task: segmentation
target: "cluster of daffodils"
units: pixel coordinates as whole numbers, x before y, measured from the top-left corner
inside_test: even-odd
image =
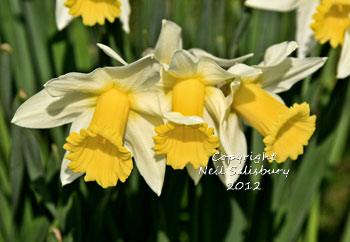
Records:
[[[345,78],[350,76],[350,0],[246,0],[246,5],[250,7],[283,12],[297,9],[297,28],[296,39],[300,46],[298,54],[301,57],[306,56],[317,40],[322,44],[324,44],[329,41],[330,45],[334,48],[342,45],[342,48],[337,70],[337,78]]]
[[[123,29],[127,34],[130,31],[129,26],[129,16],[131,11],[129,1],[127,0],[56,0],[56,20],[57,28],[60,30],[64,29],[73,19],[81,16],[84,25],[91,26],[98,24],[103,25],[106,19],[113,24],[116,18],[119,18],[122,24]]]
[[[84,181],[95,181],[104,188],[116,185],[118,181],[124,182],[131,173],[135,163],[140,173],[153,191],[160,196],[167,164],[174,169],[186,169],[196,185],[200,179],[199,168],[207,165],[210,157],[219,151],[224,155],[245,155],[248,151],[243,129],[242,118],[264,136],[265,150],[269,156],[275,153],[278,163],[284,162],[287,158],[296,159],[303,151],[315,129],[315,115],[310,116],[309,104],[303,103],[287,107],[277,93],[287,91],[291,86],[319,69],[325,62],[325,58],[297,58],[287,57],[299,46],[294,42],[284,42],[270,47],[266,52],[263,62],[252,67],[242,64],[251,54],[235,59],[221,59],[199,49],[184,50],[182,47],[181,28],[172,22],[163,20],[161,32],[156,47],[149,51],[148,55],[133,63],[129,64],[110,48],[101,44],[97,44],[105,53],[123,64],[123,66],[99,68],[88,74],[70,73],[48,81],[44,89],[29,99],[19,107],[12,121],[19,126],[31,128],[49,128],[71,123],[70,133],[63,147],[66,151],[61,168],[61,181],[64,186],[84,174]],[[226,185],[237,180],[238,176],[223,175],[219,177]],[[229,164],[219,159],[220,164],[227,170]]]

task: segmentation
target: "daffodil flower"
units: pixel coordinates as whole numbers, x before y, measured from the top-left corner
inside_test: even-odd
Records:
[[[215,120],[218,109],[222,109],[225,101],[221,91],[214,86],[223,81],[236,77],[235,73],[229,73],[214,63],[219,62],[222,66],[231,66],[244,60],[252,56],[252,54],[233,59],[227,59],[217,58],[201,49],[191,49],[188,51],[182,50],[181,28],[171,21],[163,20],[160,36],[154,50],[148,51],[154,54],[162,65],[162,81],[158,84],[163,92],[160,98],[166,124],[160,126],[155,129],[158,135],[154,137],[156,144],[155,149],[158,154],[167,154],[167,164],[171,165],[174,169],[183,169],[185,166],[189,174],[196,184],[200,181],[201,175],[198,168],[206,166],[208,162],[208,158],[218,152],[217,148],[220,148],[225,140],[222,141],[218,135],[218,126]],[[227,186],[226,178],[220,177]],[[245,143],[244,135],[238,137],[239,141],[243,138]],[[245,154],[247,150],[243,150],[238,151]],[[224,146],[231,146],[228,142]],[[227,142],[234,140],[230,138]],[[232,179],[228,175],[227,179]]]
[[[205,98],[212,86],[220,82],[233,77],[233,75],[222,69],[212,61],[208,60],[199,60],[186,51],[182,49],[181,28],[172,22],[164,20],[160,36],[154,51],[155,55],[165,68],[162,69],[162,89],[164,93],[162,101],[163,111],[167,123],[159,126],[155,129],[158,135],[153,137],[156,143],[154,148],[158,154],[167,154],[167,164],[172,166],[175,169],[182,169],[188,164],[197,169],[202,166],[206,166],[208,162],[209,157],[216,153],[219,146],[219,141],[217,137],[213,135],[214,129],[208,126],[204,113]]]
[[[346,0],[263,0],[247,0],[245,4],[250,7],[283,12],[297,9],[297,28],[296,39],[300,47],[298,54],[299,57],[305,57],[318,39],[322,45],[328,41],[334,49],[341,44],[342,47],[341,53],[337,69],[337,78],[347,78],[350,74],[350,3]]]
[[[214,85],[226,80],[235,76],[220,68],[215,62],[208,59],[199,60],[184,50],[178,50],[174,55],[168,70],[163,70],[162,78],[164,94],[166,99],[166,103],[171,104],[171,108],[166,108],[164,112],[164,117],[169,121],[164,125],[156,127],[157,136],[153,137],[156,143],[154,148],[157,154],[167,154],[167,164],[172,166],[175,169],[182,169],[189,163],[196,169],[207,165],[209,157],[216,153],[219,146],[219,139],[213,135],[214,129],[209,127],[204,117],[204,107],[206,100],[206,96],[210,95]]]
[[[337,78],[347,78],[350,74],[350,2],[346,0],[322,0],[322,2],[317,8],[317,12],[313,16],[314,21],[311,26],[311,27],[315,34],[315,38],[320,41],[321,45],[329,41],[331,46],[335,48],[339,45],[343,46],[342,47],[341,55],[338,63],[337,74]]]
[[[155,134],[154,128],[162,124],[160,105],[153,86],[159,81],[159,65],[152,56],[148,56],[131,64],[120,67],[111,67],[99,68],[88,74],[70,73],[51,80],[45,84],[45,88],[21,105],[16,112],[12,122],[20,126],[30,128],[50,128],[73,122],[64,149],[67,151],[63,160],[61,170],[61,180],[63,185],[70,183],[78,177],[85,173],[84,181],[95,181],[104,188],[116,185],[118,181],[124,182],[130,174],[133,168],[132,155],[142,176],[154,192],[160,195],[165,172],[165,165],[164,156],[155,155],[153,148],[154,144],[151,136]],[[104,51],[108,51],[107,46]]]
[[[234,112],[240,115],[264,136],[265,150],[266,154],[271,158],[274,153],[277,164],[283,162],[288,158],[297,159],[298,155],[303,154],[303,146],[306,146],[315,129],[316,115],[310,116],[310,109],[308,103],[296,104],[289,108],[284,104],[282,100],[277,94],[288,90],[297,82],[303,79],[323,66],[326,60],[325,58],[292,58],[287,56],[298,47],[296,42],[285,42],[269,47],[265,54],[263,62],[253,67],[261,70],[261,74],[251,78],[241,77],[241,84],[237,86],[237,82],[231,83],[231,94],[226,98],[233,100],[230,106],[230,112]],[[236,67],[234,66],[227,71],[231,71]]]
[[[289,157],[296,159],[298,155],[303,154],[303,146],[308,144],[308,141],[315,129],[315,116],[310,116],[310,112],[308,104],[304,103],[300,105],[294,104],[291,108],[285,107],[283,100],[276,94],[288,90],[297,82],[303,79],[317,70],[324,65],[326,58],[295,58],[287,57],[298,47],[296,42],[284,42],[272,46],[265,51],[264,61],[257,65],[251,67],[241,64],[237,64],[228,69],[228,71],[235,74],[236,78],[229,83],[229,94],[225,98],[223,93],[217,93],[217,95],[206,107],[210,113],[214,113],[216,122],[215,123],[216,129],[219,135],[221,144],[220,148],[221,154],[217,158],[216,164],[221,167],[226,174],[220,177],[224,184],[233,183],[239,178],[239,174],[232,174],[229,169],[234,166],[237,171],[245,166],[245,160],[236,158],[233,162],[227,159],[218,159],[223,155],[222,157],[235,155],[235,157],[247,154],[247,146],[245,137],[242,126],[241,117],[266,137],[264,139],[266,155],[276,154],[275,158],[277,162],[282,162]]]
[[[128,0],[56,0],[56,23],[59,30],[64,29],[73,19],[82,16],[83,24],[89,26],[93,26],[98,23],[98,24],[103,25],[106,19],[110,22],[114,22],[117,17],[121,20],[123,26],[123,30],[128,34],[130,30],[129,25],[130,5]]]

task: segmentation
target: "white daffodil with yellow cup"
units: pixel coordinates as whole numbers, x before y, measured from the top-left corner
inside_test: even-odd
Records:
[[[121,67],[111,67],[99,68],[88,74],[76,73],[70,73],[51,80],[45,84],[45,88],[20,106],[14,116],[12,122],[20,126],[30,128],[50,128],[63,125],[68,123],[72,123],[69,135],[64,146],[66,153],[62,162],[61,173],[61,180],[63,185],[70,183],[78,177],[85,174],[84,181],[95,181],[104,188],[117,185],[118,181],[124,182],[130,174],[133,168],[132,156],[134,157],[137,168],[147,183],[156,194],[160,195],[165,173],[165,163],[164,156],[155,154],[153,149],[154,143],[151,136],[156,134],[153,129],[162,124],[160,105],[154,87],[159,80],[159,65],[153,56],[147,56],[135,62]],[[99,45],[107,53],[109,47]]]
[[[128,34],[130,30],[129,25],[129,17],[131,10],[129,0],[65,0],[56,0],[56,24],[58,29],[61,30],[65,28],[73,19],[81,16],[84,25],[91,26],[98,24],[103,25],[106,19],[113,24],[116,18],[119,18],[122,24],[123,30]]]
[[[155,149],[158,154],[167,154],[167,164],[172,166],[175,169],[182,169],[189,163],[196,169],[202,166],[206,166],[210,157],[218,151],[215,149],[219,147],[219,138],[213,135],[214,130],[213,127],[209,127],[204,116],[204,106],[206,102],[206,96],[220,90],[212,86],[235,76],[220,68],[215,62],[208,59],[198,60],[188,52],[184,50],[177,50],[173,56],[168,70],[163,69],[162,78],[162,86],[164,93],[164,97],[162,105],[169,104],[164,109],[165,117],[169,122],[156,128],[158,135],[154,137],[156,144]]]
[[[241,128],[233,125],[231,131],[236,133],[231,135],[229,140],[219,134],[219,129],[218,125],[219,119],[217,110],[223,109],[225,105],[225,99],[220,89],[215,86],[219,83],[243,75],[250,76],[262,72],[257,69],[251,68],[244,74],[241,69],[247,70],[245,65],[239,64],[232,73],[228,72],[220,67],[216,62],[224,66],[231,66],[252,56],[252,54],[230,60],[218,58],[200,49],[192,49],[188,51],[182,50],[181,28],[171,21],[163,20],[160,36],[154,50],[151,50],[162,65],[161,75],[162,79],[158,85],[162,91],[160,95],[161,104],[165,119],[165,124],[155,128],[158,135],[154,137],[156,144],[154,148],[158,154],[167,154],[167,164],[176,169],[181,169],[185,167],[196,185],[200,179],[199,168],[207,165],[210,157],[221,150],[221,146],[234,147],[239,147],[239,149],[232,149],[238,154],[245,155],[247,151],[236,143],[245,143],[245,138]],[[225,176],[219,176],[226,185],[234,178],[227,172]],[[199,57],[194,56],[194,52]]]
[[[350,74],[350,2],[347,0],[248,0],[244,3],[249,7],[281,12],[290,11],[296,9],[297,11],[297,27],[296,40],[300,46],[298,54],[301,58],[307,55],[317,40],[322,44],[324,44],[329,41],[330,45],[334,48],[340,46],[342,47],[337,69],[337,78],[347,78]]]
[[[227,84],[228,94],[225,98],[223,93],[217,93],[223,97],[214,99],[223,103],[220,105],[213,106],[207,105],[208,110],[215,110],[217,116],[219,120],[217,128],[221,140],[229,141],[221,144],[221,152],[227,156],[239,154],[241,150],[247,151],[247,146],[242,127],[241,117],[264,136],[265,150],[266,154],[272,159],[272,155],[276,155],[275,159],[277,163],[283,162],[288,158],[296,159],[299,155],[303,153],[303,146],[307,145],[309,140],[315,129],[315,115],[310,116],[310,112],[309,105],[305,103],[300,104],[295,104],[289,108],[285,105],[283,101],[277,94],[288,90],[297,82],[312,74],[324,65],[326,58],[297,58],[287,57],[299,46],[294,42],[285,42],[271,46],[265,53],[264,59],[260,64],[251,67],[240,64],[236,64],[227,70],[238,76]],[[229,161],[217,160],[218,165],[222,166],[226,169],[233,165],[237,167],[237,170],[243,168],[245,162],[230,164]],[[229,177],[221,176],[225,183],[234,182],[239,178],[238,173]],[[226,144],[236,144],[230,146]]]
[[[254,67],[261,70],[262,73],[252,78],[241,78],[241,83],[239,87],[232,88],[235,84],[231,84],[231,90],[232,99],[231,110],[239,114],[246,120],[264,136],[265,151],[268,156],[275,154],[277,163],[283,162],[288,158],[297,159],[298,155],[303,154],[303,146],[306,146],[315,129],[315,115],[310,116],[310,109],[308,103],[296,104],[289,108],[284,104],[282,100],[277,94],[288,90],[297,82],[305,78],[323,66],[327,58],[314,57],[316,58],[297,58],[287,57],[298,47],[296,42],[284,42],[272,46],[268,48],[265,54],[264,61]]]
[[[241,86],[232,93],[233,97],[231,108],[246,120],[264,136],[265,151],[268,156],[276,155],[276,163],[284,162],[288,157],[293,160],[297,159],[298,155],[303,154],[303,146],[307,145],[310,138],[315,130],[316,115],[310,116],[310,109],[308,103],[296,104],[288,108],[277,94],[288,90],[297,82],[305,78],[317,70],[324,65],[326,58],[314,57],[316,58],[293,58],[287,56],[298,47],[296,42],[283,42],[283,43],[272,46],[266,50],[264,61],[254,67],[261,70],[263,73],[251,78],[242,78]]]

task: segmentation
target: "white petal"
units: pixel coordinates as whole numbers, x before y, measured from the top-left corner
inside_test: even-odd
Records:
[[[230,83],[230,94],[226,97],[224,97],[224,95],[220,89],[213,87],[206,87],[205,106],[209,113],[212,118],[217,125],[221,124],[224,120],[231,108],[231,106],[234,96],[235,91],[239,88],[241,82],[237,81],[234,81]]]
[[[207,93],[205,101],[205,105],[207,109],[210,114],[215,120],[218,132],[218,136],[220,141],[220,147],[221,153],[227,156],[236,155],[245,155],[247,151],[247,147],[245,138],[242,126],[240,124],[238,117],[231,109],[227,102],[228,100],[223,95],[220,90],[216,90],[215,88],[207,88]],[[234,182],[238,179],[238,175],[231,176],[230,168],[231,166],[242,167],[244,166],[244,162],[232,164],[233,163],[229,164],[220,160],[214,161],[213,157],[214,167],[219,166],[219,171],[222,166],[226,175],[220,175],[220,178],[227,187],[229,182]]]
[[[222,125],[226,122],[225,119],[227,118],[231,108],[229,103],[228,105],[229,100],[230,101],[232,102],[232,98],[226,100],[223,94],[219,89],[212,87],[207,87],[206,89],[205,106],[211,116],[216,124],[217,128],[217,133],[219,136],[221,146],[224,150],[225,152],[228,148],[228,144],[226,143],[226,139],[225,139],[227,134],[223,136],[221,136],[222,132]],[[230,96],[233,97],[232,93]]]
[[[247,0],[245,3],[245,5],[249,7],[267,10],[278,11],[284,12],[293,10],[294,9],[300,4],[301,0]]]
[[[302,3],[297,10],[297,29],[296,38],[297,42],[300,46],[298,50],[298,57],[305,57],[310,51],[317,42],[314,37],[314,35],[313,31],[310,27],[313,21],[312,17],[316,11],[316,7],[320,4],[320,0],[307,0]]]
[[[243,62],[254,55],[253,53],[248,54],[240,57],[231,59],[227,59],[219,58],[201,49],[195,48],[191,48],[193,49],[189,49],[188,51],[195,56],[200,59],[203,58],[207,58],[212,60],[216,62],[219,66],[226,67],[230,67],[238,63]]]
[[[239,63],[229,68],[228,71],[229,72],[233,74],[237,77],[251,77],[256,76],[263,73],[262,72],[260,69],[259,69],[243,64]]]
[[[273,45],[266,50],[263,63],[258,65],[269,66],[274,66],[279,64],[287,58],[294,50],[298,48],[298,44],[294,41],[290,41],[292,42],[284,42],[277,44]]]
[[[197,74],[197,65],[198,60],[188,52],[184,50],[179,50],[174,53],[174,54],[172,58],[171,63],[166,73],[172,76],[172,77],[181,78],[186,78],[191,77]]]
[[[259,82],[265,90],[275,93],[277,93],[289,90],[296,82],[302,80],[316,71],[323,66],[327,58],[313,57],[315,58],[288,58],[279,65],[274,67],[266,68],[263,73],[258,80]]]
[[[142,91],[150,88],[155,86],[159,82],[160,78],[159,69],[160,71],[160,66],[158,62],[153,55],[148,55],[126,66],[122,67],[115,67],[105,68],[108,73],[112,78],[114,82],[127,90],[138,91]]]
[[[191,125],[197,125],[195,124],[205,123],[205,122],[201,117],[197,116],[185,116],[178,112],[170,112],[164,114],[164,119],[166,119],[168,121],[173,122],[178,124]]]
[[[170,65],[171,60],[174,53],[178,50],[182,49],[181,29],[179,26],[172,22],[167,20],[162,20],[162,27],[160,35],[157,43],[155,49],[155,55],[162,64],[164,63]]]
[[[205,91],[206,91],[205,100],[205,106],[208,111],[210,115],[213,119],[215,123],[220,125],[223,121],[227,112],[227,111],[230,107],[230,104],[227,103],[225,98],[224,95],[220,89],[213,87],[207,87]],[[231,102],[232,104],[232,98],[231,100],[230,98]]]
[[[121,4],[121,13],[119,17],[119,18],[122,23],[122,27],[125,32],[128,33],[130,32],[129,23],[129,17],[131,12],[130,3],[129,5],[129,0],[120,0]]]
[[[81,129],[87,129],[91,121],[94,111],[94,109],[89,109],[74,120],[70,129],[70,133],[75,132],[80,132]],[[71,161],[67,159],[63,158],[63,160],[61,166],[60,177],[62,185],[63,186],[72,182],[83,174],[84,173],[75,173],[71,171],[68,167],[68,165]],[[69,154],[69,151],[66,151],[64,157]]]
[[[198,72],[203,78],[204,83],[207,85],[215,85],[226,80],[231,79],[235,77],[235,75],[223,69],[213,61],[209,59],[200,59],[198,65]]]
[[[210,114],[205,104],[203,111],[203,117],[204,121],[208,124],[208,128],[214,128],[214,134],[212,134],[218,137],[219,131],[218,126],[217,124],[214,116]]]
[[[55,12],[56,16],[56,23],[58,30],[62,30],[63,29],[73,20],[73,16],[69,14],[69,9],[63,5],[66,0],[56,0],[56,8]]]
[[[220,133],[219,135],[221,144],[223,144],[220,149],[224,155],[229,156],[243,156],[247,154],[247,145],[245,137],[242,126],[240,122],[237,114],[231,111],[220,127]],[[236,159],[229,162],[228,159],[223,161],[221,160],[214,162],[216,166],[223,166],[224,170],[226,174],[219,176],[221,180],[227,187],[229,183],[235,183],[239,177],[239,175],[235,175],[230,171],[231,167],[234,167],[233,171],[237,171],[243,168],[245,163],[244,158],[240,160]]]
[[[100,93],[112,87],[113,83],[117,83],[126,90],[136,90],[146,88],[155,85],[155,83],[159,81],[159,72],[158,74],[159,66],[153,56],[147,56],[126,66],[116,67],[111,67],[99,68],[88,74],[78,73],[69,73],[51,80],[45,84],[45,87],[52,96],[61,96],[67,93],[72,92]]]
[[[348,77],[350,74],[350,26],[347,31],[346,31],[344,44],[342,48],[341,54],[338,65],[337,70],[337,78],[341,79],[344,78]]]
[[[154,116],[162,117],[163,112],[161,108],[159,95],[161,95],[161,94],[157,89],[153,89],[155,90],[140,92],[132,92],[129,94],[130,106],[131,109],[140,113],[141,113]]]
[[[241,81],[234,81],[230,83],[230,90],[229,95],[228,95],[225,97],[226,101],[225,99],[227,109],[229,109],[230,108],[233,101],[234,95],[234,94],[239,88],[241,84]]]
[[[121,64],[126,65],[128,65],[128,63],[118,54],[111,48],[108,46],[101,44],[102,43],[97,43],[97,45],[105,54],[121,63]]]
[[[197,185],[199,182],[202,176],[202,172],[200,175],[199,172],[200,169],[195,169],[189,162],[186,166],[187,171],[189,175],[192,179],[193,180],[195,185]]]
[[[144,178],[146,182],[155,193],[160,196],[163,184],[165,173],[166,164],[164,155],[156,155],[153,149],[155,144],[152,137],[157,135],[154,130],[155,128],[163,123],[162,119],[156,117],[148,116],[141,116],[135,112],[131,112],[128,120],[125,135],[125,142],[131,149],[132,155],[134,156],[136,165],[140,173]]]
[[[75,92],[94,93],[98,93],[102,92],[107,85],[107,83],[110,83],[111,77],[107,73],[105,68],[99,68],[88,74],[78,73],[74,72],[66,74],[50,80],[44,85],[47,91],[53,96],[57,97],[62,96],[68,93]]]
[[[160,92],[158,96],[161,108],[162,114],[167,113],[172,111],[172,91],[169,91],[169,92],[165,94],[164,92]]]
[[[30,128],[50,128],[59,126],[73,121],[77,117],[91,107],[95,106],[97,98],[94,96],[88,94],[76,93],[68,94],[62,97],[53,97],[44,89],[30,98],[18,108],[11,122],[19,126]]]
[[[168,70],[163,72],[163,83],[168,86],[172,83],[174,78],[191,78],[200,75],[203,79],[206,85],[214,85],[219,83],[225,80],[233,78],[234,76],[233,74],[226,71],[216,64],[213,60],[207,59],[202,59],[198,60],[195,56],[191,55],[188,51],[180,50],[175,52]]]

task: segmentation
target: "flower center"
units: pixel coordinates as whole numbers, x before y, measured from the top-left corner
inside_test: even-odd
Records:
[[[131,172],[133,165],[130,152],[123,146],[123,140],[124,132],[129,112],[129,104],[128,95],[120,91],[115,87],[99,95],[92,120],[87,130],[81,128],[80,133],[72,132],[66,139],[67,143],[64,145],[64,149],[71,152],[65,157],[71,161],[68,166],[73,172],[86,173],[84,177],[85,181],[95,181],[104,188],[116,185],[118,180],[124,182]]]
[[[155,130],[158,135],[153,137],[156,143],[154,148],[157,154],[167,154],[167,164],[172,166],[175,169],[183,169],[189,162],[196,168],[207,165],[209,157],[216,153],[216,148],[220,145],[217,137],[213,135],[214,130],[204,123],[193,125],[175,124],[177,123],[169,122],[167,124],[158,126]],[[188,79],[178,79],[172,89],[172,111],[181,113],[185,116],[198,116],[203,117],[205,86],[199,78],[192,78]]]
[[[265,150],[269,156],[275,154],[277,163],[283,162],[289,157],[294,160],[296,160],[298,155],[303,154],[303,146],[307,144],[315,129],[315,123],[316,115],[310,116],[309,105],[305,103],[301,104],[294,104],[290,109],[272,97],[255,83],[242,83],[242,84],[235,94],[233,99],[232,108],[245,119],[264,136]]]
[[[120,15],[121,11],[120,7],[121,5],[120,1],[116,0],[68,0],[63,4],[69,8],[69,12],[73,17],[77,17],[82,16],[83,21],[84,25],[91,26],[95,25],[97,22],[101,25],[105,24],[105,19],[112,23],[116,18]]]
[[[347,0],[323,0],[320,6],[318,6],[317,11],[318,12],[313,15],[313,19],[316,21],[311,25],[311,27],[315,33],[315,38],[319,40],[321,44],[323,44],[328,41],[330,41],[331,46],[335,48],[339,45],[343,45],[345,33],[350,23],[349,17],[350,9],[350,2]]]

